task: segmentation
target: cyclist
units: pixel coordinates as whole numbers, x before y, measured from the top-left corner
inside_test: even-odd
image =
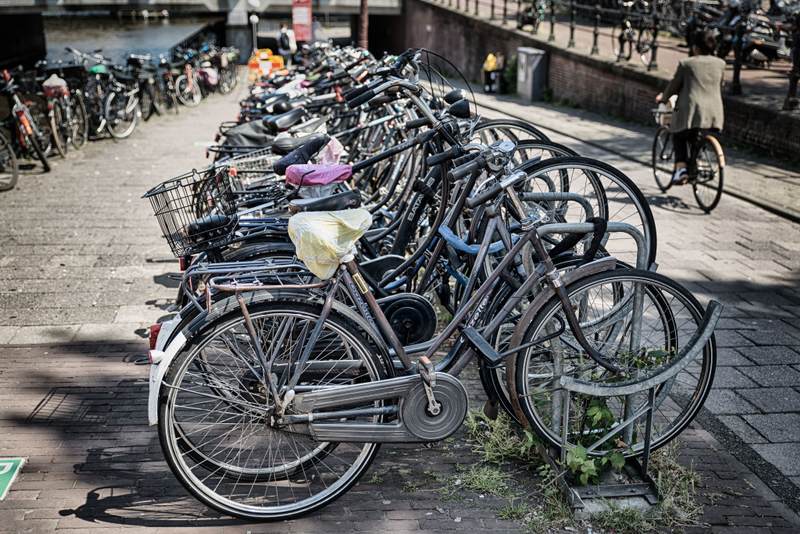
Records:
[[[710,30],[697,30],[693,40],[693,56],[684,59],[680,62],[673,78],[664,91],[656,96],[656,103],[666,101],[673,95],[678,95],[676,108],[671,120],[670,129],[673,139],[675,165],[672,180],[672,184],[682,184],[687,182],[688,147],[691,140],[701,130],[709,130],[716,133],[722,129],[724,118],[722,96],[721,91],[724,77],[725,61],[713,55],[716,48],[716,34]]]

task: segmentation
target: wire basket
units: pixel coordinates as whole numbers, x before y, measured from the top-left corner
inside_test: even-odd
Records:
[[[148,198],[161,228],[163,236],[167,241],[174,255],[180,257],[196,254],[211,249],[225,246],[235,238],[234,230],[238,221],[236,214],[237,206],[232,189],[232,181],[227,171],[212,167],[202,171],[195,170],[166,181],[147,192],[143,198]]]

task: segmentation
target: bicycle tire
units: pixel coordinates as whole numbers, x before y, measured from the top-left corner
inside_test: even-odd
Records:
[[[319,493],[290,505],[285,503],[277,506],[254,506],[234,502],[231,495],[226,498],[218,493],[223,480],[212,490],[193,473],[177,443],[173,418],[176,412],[176,387],[162,387],[159,403],[159,437],[168,465],[183,486],[202,503],[220,512],[249,520],[283,520],[301,516],[328,504],[348,491],[366,471],[378,452],[379,444],[371,443],[363,444],[349,468],[334,482],[325,486]],[[392,374],[391,363],[381,350],[377,352],[358,327],[333,310],[325,322],[326,328],[347,340],[350,353],[359,357],[366,367],[368,375],[363,379],[371,381],[387,378]],[[164,380],[166,384],[181,384],[193,356],[212,342],[214,338],[232,330],[238,323],[241,313],[235,306],[233,311],[215,320],[189,342],[172,362]],[[300,298],[277,298],[273,300],[253,305],[250,310],[251,317],[258,322],[282,313],[311,321],[318,317],[322,304],[314,305]],[[261,445],[271,446],[271,442],[260,441]],[[341,450],[337,457],[343,456]],[[250,461],[249,454],[245,461]],[[264,500],[268,498],[265,491]]]
[[[67,139],[65,139],[63,129],[63,113],[61,109],[61,104],[57,99],[51,102],[52,109],[49,118],[52,142],[52,143],[57,152],[62,158],[66,157],[67,151]]]
[[[44,172],[50,172],[51,168],[50,164],[46,155],[38,140],[35,135],[27,136],[28,140],[33,148],[34,152],[39,160],[42,164]]]
[[[71,132],[71,143],[75,149],[80,149],[87,143],[88,139],[89,121],[84,99],[81,91],[75,91],[72,95],[71,99],[73,110],[73,121],[74,125]]]
[[[697,160],[704,154],[708,154],[706,164],[714,168],[701,171],[698,169],[694,170],[698,175],[692,182],[693,192],[695,198],[698,204],[703,211],[708,214],[719,204],[723,190],[725,158],[718,141],[713,136],[705,135],[697,157],[695,166],[699,167]],[[707,181],[702,183],[698,183],[699,173],[711,173],[711,178]],[[705,189],[711,190],[711,195],[707,197],[703,194]]]
[[[106,119],[106,128],[113,138],[120,139],[124,139],[130,136],[137,126],[140,112],[138,101],[132,110],[128,110],[129,104],[127,99],[121,104],[124,106],[123,113],[123,119],[127,125],[125,128],[119,128],[114,119],[118,112],[111,107],[118,104],[115,100],[122,97],[122,93],[115,91],[110,91],[103,106]]]
[[[645,285],[645,293],[652,301],[670,343],[689,338],[694,332],[678,332],[691,321],[698,325],[702,322],[703,308],[691,293],[671,279],[653,272],[630,269],[600,273],[578,280],[567,287],[567,291],[571,298],[584,289],[590,289],[600,283],[623,284],[632,280],[636,283]],[[661,410],[662,403],[668,402],[673,413],[678,406],[679,413],[669,421],[663,429],[654,430],[651,443],[653,451],[670,442],[689,425],[700,410],[711,389],[716,366],[716,348],[713,335],[703,349],[702,359],[697,368],[685,369],[677,376],[660,385],[657,395],[659,408],[653,419],[671,417],[666,410]],[[527,379],[534,374],[529,366],[532,346],[519,353],[516,359],[513,384],[521,410],[534,431],[541,439],[558,450],[565,446],[561,439],[560,431],[554,431],[543,417],[547,408],[540,410],[535,408],[536,401]],[[547,303],[528,326],[520,340],[520,344],[537,339],[552,317],[564,308],[556,296]],[[679,311],[686,322],[679,321],[661,291],[669,291],[672,299],[679,301],[682,307]],[[623,452],[627,457],[641,454],[644,442],[626,443]],[[549,358],[548,354],[560,339],[560,337],[534,353],[545,363]],[[572,394],[572,400],[584,402],[586,396]],[[689,383],[696,377],[696,384],[683,387],[678,378]],[[552,400],[551,413],[561,413]],[[670,310],[666,316],[663,307],[665,303]],[[576,445],[575,441],[571,439],[566,446]],[[571,333],[568,329],[558,336]],[[581,371],[585,375],[591,367]],[[537,377],[543,380],[546,373]],[[680,402],[685,402],[686,406],[680,407]],[[672,347],[677,354],[679,347]],[[546,363],[539,370],[548,368]],[[581,425],[578,434],[583,434]],[[596,451],[591,454],[603,454]],[[648,341],[653,338],[645,336]]]
[[[661,166],[666,162],[671,163],[673,158],[672,137],[667,127],[663,126],[659,126],[654,137],[651,154],[651,164],[654,177],[656,184],[662,193],[667,191],[672,185],[670,172],[662,170]]]
[[[0,132],[0,191],[7,191],[13,189],[16,185],[18,181],[19,173],[18,165],[16,155],[10,143],[2,132]],[[8,172],[6,175],[6,169]]]

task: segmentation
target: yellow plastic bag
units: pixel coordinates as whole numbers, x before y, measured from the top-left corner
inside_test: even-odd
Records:
[[[369,211],[361,208],[337,211],[315,212],[301,212],[290,217],[288,225],[288,233],[295,246],[298,258],[303,261],[310,271],[321,279],[328,279],[334,274],[342,259],[347,255],[354,252],[354,245],[372,224],[372,217]]]

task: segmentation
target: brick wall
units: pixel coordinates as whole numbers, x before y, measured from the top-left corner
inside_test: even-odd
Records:
[[[500,51],[509,59],[521,45],[547,50],[549,57],[548,85],[554,98],[568,101],[583,108],[645,123],[652,123],[653,97],[665,87],[667,81],[664,77],[634,69],[611,61],[576,53],[514,29],[511,24],[501,27],[461,13],[457,13],[423,0],[405,0],[404,5],[404,34],[406,47],[423,47],[442,53],[464,72],[469,80],[480,80],[483,60],[488,51]],[[745,144],[769,153],[797,158],[800,153],[800,115],[783,112],[758,105],[746,97],[725,97],[725,137],[738,143]]]

